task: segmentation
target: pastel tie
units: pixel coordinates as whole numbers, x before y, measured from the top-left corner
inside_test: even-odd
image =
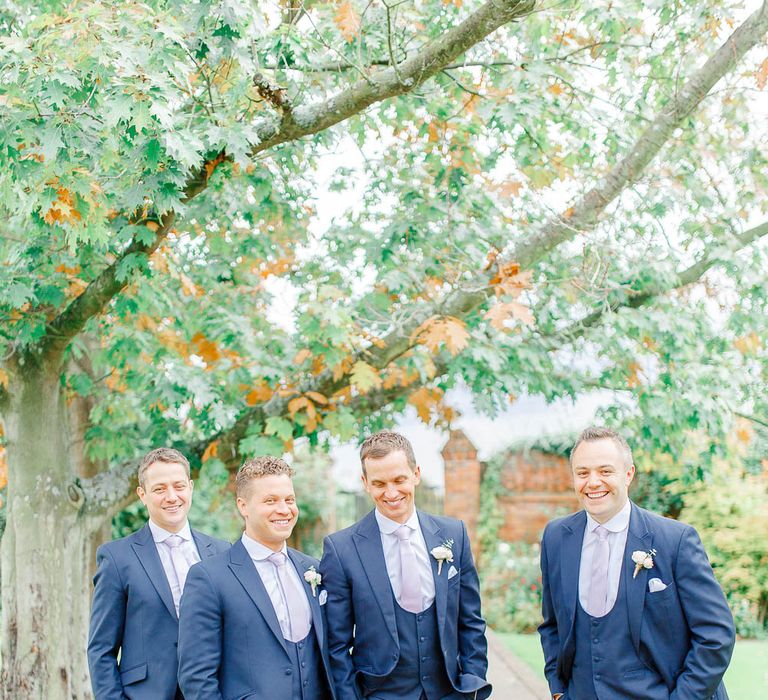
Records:
[[[171,590],[177,615],[179,611],[179,604],[190,565],[183,553],[181,546],[185,541],[180,535],[170,535],[164,542],[168,548],[172,565],[176,578],[175,584],[171,581]]]
[[[413,531],[408,525],[403,525],[394,532],[398,538],[401,568],[400,585],[400,596],[398,601],[401,607],[409,612],[418,613],[422,611],[422,596],[418,562],[410,538]]]
[[[594,531],[597,536],[593,558],[587,612],[594,617],[600,617],[606,614],[609,570],[610,548],[608,539],[609,531],[602,526],[598,526]]]
[[[306,593],[302,590],[298,590],[293,576],[289,576],[288,565],[288,558],[284,552],[276,552],[267,557],[275,567],[279,591],[285,606],[285,617],[278,616],[284,638],[292,642],[299,642],[307,636],[310,630],[310,623],[305,614]]]

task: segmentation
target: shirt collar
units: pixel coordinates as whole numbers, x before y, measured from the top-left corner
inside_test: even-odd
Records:
[[[628,499],[623,508],[607,522],[601,525],[611,532],[615,533],[622,532],[628,527],[631,513],[631,504]],[[587,515],[587,529],[591,534],[600,525],[588,512]]]
[[[152,534],[154,542],[158,543],[163,542],[174,534],[180,536],[185,541],[192,541],[191,529],[187,520],[180,531],[176,533],[169,532],[156,524],[150,519],[148,524]]]
[[[252,560],[257,561],[261,561],[265,560],[271,555],[275,553],[272,549],[258,542],[249,536],[244,532],[241,538],[242,543]],[[287,549],[285,541],[280,551],[287,555]]]
[[[381,533],[390,535],[393,534],[404,524],[408,526],[413,530],[419,531],[419,526],[418,515],[415,509],[411,515],[405,523],[399,523],[381,514],[378,509],[375,509],[375,516]]]

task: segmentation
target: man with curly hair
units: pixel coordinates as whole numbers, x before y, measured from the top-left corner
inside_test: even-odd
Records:
[[[324,615],[321,608],[327,597],[317,570],[318,561],[286,546],[299,514],[292,482],[293,471],[283,460],[272,457],[259,457],[245,462],[236,475],[236,504],[245,522],[245,532],[228,552],[201,563],[190,570],[181,604],[179,642],[179,683],[186,697],[198,700],[220,700],[224,698],[278,698],[282,700],[331,700],[333,696],[329,673]]]

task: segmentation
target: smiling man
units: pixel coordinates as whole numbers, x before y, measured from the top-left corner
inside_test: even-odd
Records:
[[[699,537],[692,527],[651,513],[631,503],[627,493],[635,473],[631,450],[625,439],[608,428],[589,428],[580,435],[570,455],[574,488],[584,510],[549,523],[544,532],[541,550],[543,593],[542,611],[544,620],[539,629],[545,660],[545,672],[553,698],[564,700],[707,700],[728,700],[721,680],[731,658],[734,641],[733,620],[721,588],[716,581]]]
[[[193,483],[190,478],[189,463],[180,452],[169,448],[158,448],[148,453],[139,465],[137,494],[148,511],[149,521],[141,530],[127,537],[101,546],[98,551],[88,646],[88,659],[95,700],[174,700],[182,697],[177,686],[177,647],[179,602],[190,565],[229,548],[229,544],[190,529],[187,516],[192,500]]]
[[[200,563],[190,569],[181,606],[179,640],[179,683],[186,697],[196,700],[221,700],[225,698],[273,698],[281,700],[331,700],[333,696],[330,680],[322,606],[327,596],[318,573],[316,560],[286,546],[299,514],[291,478],[293,471],[283,460],[272,457],[261,457],[244,462],[236,477],[237,507],[245,522],[245,532],[228,552]]]
[[[329,655],[338,700],[457,700],[461,698],[483,699],[489,696],[491,688],[486,681],[487,651],[484,622],[481,616],[478,579],[465,526],[460,520],[430,515],[415,509],[415,490],[421,478],[410,441],[396,432],[382,431],[368,437],[361,446],[362,484],[374,502],[374,510],[353,526],[325,538],[321,570],[328,593],[327,604]]]

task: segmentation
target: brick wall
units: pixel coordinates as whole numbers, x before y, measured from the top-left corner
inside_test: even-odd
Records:
[[[580,509],[572,488],[571,473],[567,458],[535,449],[524,452],[510,453],[500,478],[505,491],[498,498],[504,514],[504,522],[499,531],[499,538],[508,541],[538,542],[545,525],[550,519]],[[474,536],[477,522],[482,464],[478,461],[475,447],[462,431],[452,431],[448,442],[443,450],[445,465],[445,513],[465,520],[470,528],[470,536]]]

